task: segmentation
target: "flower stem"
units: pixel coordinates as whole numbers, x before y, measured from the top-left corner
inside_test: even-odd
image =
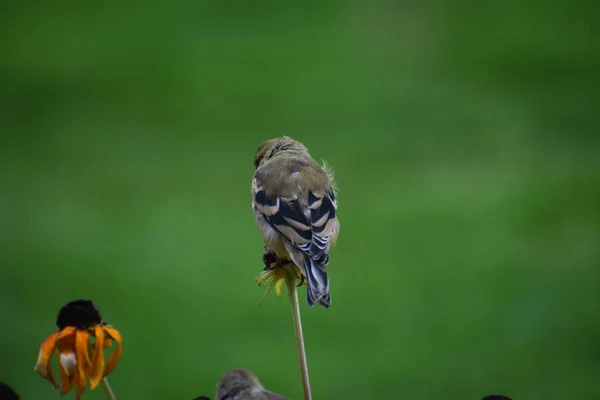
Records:
[[[112,390],[108,381],[107,377],[103,377],[101,381],[103,387],[109,400],[116,400],[116,398],[113,391]]]
[[[298,355],[302,377],[303,388],[304,392],[304,400],[312,400],[308,370],[305,349],[299,303],[296,282],[296,273],[291,274],[287,274],[286,282],[291,304],[294,323],[296,343],[297,347]]]

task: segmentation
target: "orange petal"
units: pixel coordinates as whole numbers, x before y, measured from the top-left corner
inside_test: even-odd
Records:
[[[108,348],[111,347],[113,340],[110,338],[105,336],[104,338],[104,342],[103,346],[104,348]]]
[[[88,351],[90,333],[86,330],[77,330],[75,337],[75,353],[77,361],[77,378],[75,382],[77,389],[78,396],[82,393],[85,388],[88,374],[91,368],[91,363]]]
[[[66,327],[59,333],[56,339],[56,347],[62,352],[74,352],[75,336],[76,329],[73,327]]]
[[[75,399],[77,400],[81,400],[81,397],[85,389],[85,385],[81,387],[79,386],[77,386],[76,396]]]
[[[59,334],[59,331],[57,331],[48,336],[42,343],[34,370],[39,370],[39,374],[44,378],[51,382],[55,388],[59,387],[54,378],[52,373],[50,359],[53,353],[56,343],[56,339]]]
[[[105,363],[103,350],[104,346],[104,331],[103,326],[97,324],[94,328],[95,332],[94,333],[96,339],[93,356],[92,365],[92,369],[90,373],[90,377],[91,389],[94,390],[100,382],[103,376]]]
[[[120,358],[122,349],[121,350],[122,343],[122,339],[120,333],[115,329],[111,327],[103,326],[104,330],[110,337],[116,341],[116,347],[114,351],[109,358],[106,368],[104,372],[104,376],[107,376],[115,367]]]
[[[59,362],[59,366],[62,384],[61,389],[61,394],[64,395],[68,393],[72,389],[74,381],[76,377],[76,367],[71,368],[71,365],[65,365],[63,362],[71,359],[71,357],[75,358],[75,354],[71,352],[72,353],[62,353],[63,356],[61,358],[61,354],[57,349],[57,357]],[[72,373],[70,376],[67,369],[72,369]]]

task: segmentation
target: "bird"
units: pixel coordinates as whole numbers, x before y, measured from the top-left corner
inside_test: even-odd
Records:
[[[265,248],[263,259],[267,268],[273,261],[280,266],[291,261],[298,267],[307,284],[307,304],[311,307],[317,304],[329,309],[331,301],[327,271],[330,250],[336,243],[340,229],[340,224],[336,214],[338,206],[333,171],[326,165],[321,166],[313,159],[305,145],[287,136],[283,136],[262,142],[255,153],[254,160],[255,170],[251,186],[252,198],[252,206],[257,224],[263,237]]]
[[[217,385],[217,391],[214,400],[289,400],[288,398],[276,393],[265,389],[255,375],[249,369],[233,369],[225,373],[221,378]]]

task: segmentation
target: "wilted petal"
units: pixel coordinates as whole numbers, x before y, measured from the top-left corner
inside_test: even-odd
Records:
[[[281,299],[282,295],[282,289],[283,285],[286,281],[293,282],[298,281],[301,276],[298,268],[295,265],[288,264],[278,267],[267,269],[261,272],[254,280],[261,286],[264,282],[268,285],[267,289],[262,298],[261,301],[274,289],[277,297]]]
[[[59,333],[56,339],[56,347],[62,352],[74,352],[75,336],[76,329],[73,327],[66,327]]]
[[[56,339],[59,334],[59,331],[53,333],[45,339],[40,347],[38,358],[34,370],[38,370],[41,376],[49,381],[57,388],[58,386],[53,376],[51,366],[50,359],[53,353],[56,343]]]
[[[81,398],[85,389],[85,384],[82,386],[76,385],[76,395],[75,399],[77,400],[81,400]],[[77,377],[77,380],[79,381],[82,379],[79,377]]]
[[[61,394],[63,395],[67,393],[72,389],[77,373],[77,363],[75,354],[73,352],[67,353],[59,353],[57,350],[57,357],[59,362],[62,385],[61,388]]]
[[[90,333],[86,330],[77,330],[75,337],[75,353],[77,361],[77,378],[75,382],[77,389],[78,396],[82,393],[85,388],[88,374],[91,369],[91,363],[88,351]]]
[[[96,341],[95,343],[93,356],[92,363],[92,369],[90,373],[90,377],[91,389],[94,390],[97,386],[101,380],[103,376],[105,364],[103,351],[104,345],[104,327],[100,325],[96,325],[94,328],[94,333]]]
[[[285,280],[283,279],[278,279],[274,285],[274,289],[277,296],[280,300],[282,297],[282,287],[285,282]]]
[[[116,347],[115,349],[109,358],[106,368],[104,372],[103,376],[107,376],[115,367],[120,359],[121,353],[122,339],[120,334],[117,330],[113,328],[108,326],[103,326],[105,331],[116,343]]]

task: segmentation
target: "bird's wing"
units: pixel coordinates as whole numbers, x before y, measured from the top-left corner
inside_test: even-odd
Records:
[[[279,394],[275,393],[271,391],[265,391],[263,394],[262,399],[260,400],[289,400],[288,398]]]
[[[294,174],[302,174],[302,171],[293,172],[286,178],[281,177],[286,171],[266,165],[263,167],[271,167],[258,169],[253,182],[253,204],[256,211],[263,215],[268,223],[296,247],[315,260],[319,260],[323,264],[327,264],[327,251],[330,238],[335,229],[337,205],[334,192],[329,184],[324,188],[317,187],[309,190],[307,201],[301,201],[293,191],[287,191],[286,185],[280,183],[282,179],[303,179]]]
[[[259,395],[258,393],[255,399],[258,400],[289,400],[287,397],[283,396],[278,393],[272,392],[269,390],[264,389],[260,393]]]

